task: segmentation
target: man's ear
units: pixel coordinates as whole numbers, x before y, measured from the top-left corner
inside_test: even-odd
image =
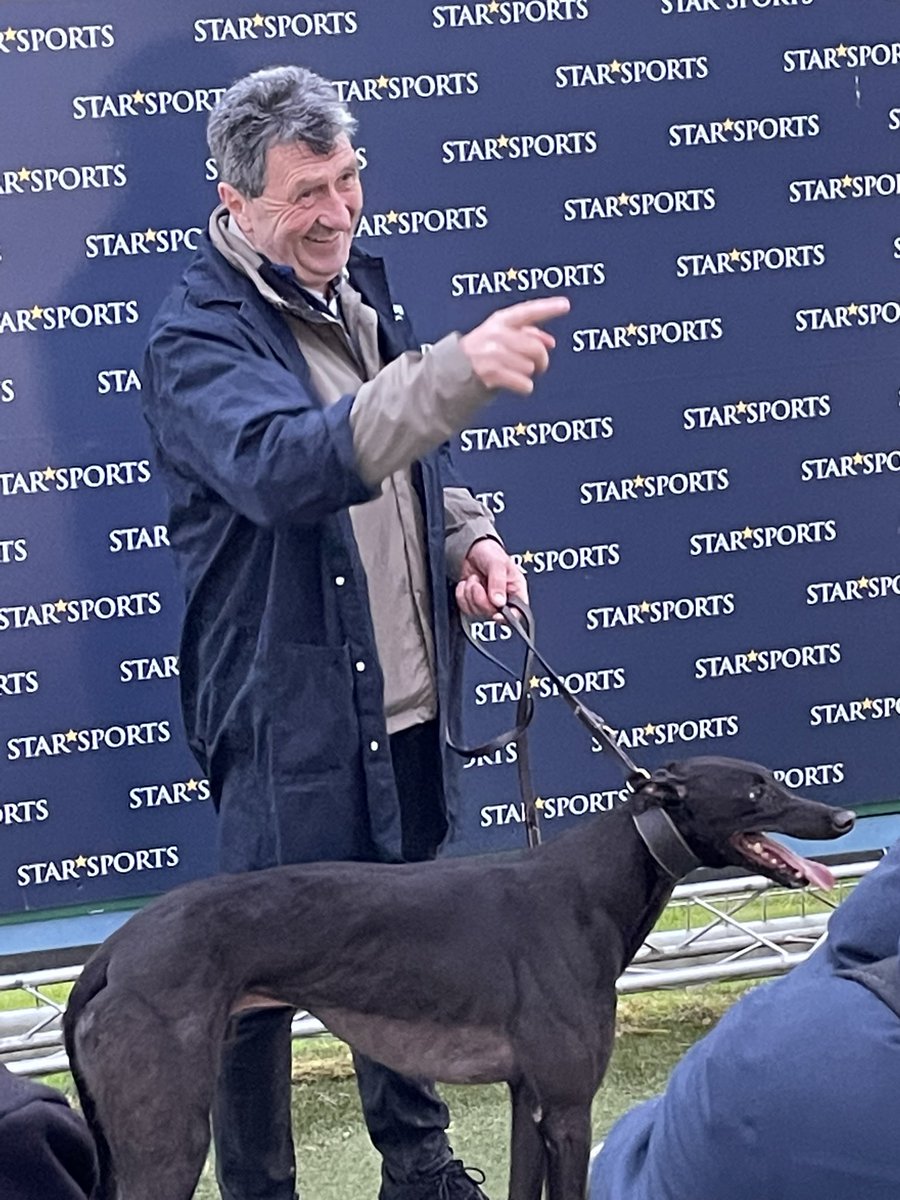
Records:
[[[245,234],[249,232],[248,227],[248,200],[232,185],[226,182],[220,181],[217,186],[218,193],[220,200]]]

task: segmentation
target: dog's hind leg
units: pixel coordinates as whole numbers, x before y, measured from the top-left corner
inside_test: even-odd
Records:
[[[210,1020],[210,1013],[186,1006],[187,1017],[167,1020],[150,1002],[106,988],[81,1014],[75,1032],[79,1071],[90,1095],[94,1121],[108,1147],[110,1167],[98,1193],[106,1200],[191,1200],[204,1163],[210,1140],[209,1113],[220,1048],[222,1022]]]
[[[546,1156],[544,1142],[538,1126],[540,1111],[537,1099],[527,1084],[521,1080],[509,1085],[512,1107],[512,1130],[510,1160],[509,1200],[541,1200],[546,1169]]]
[[[547,1200],[585,1200],[590,1150],[590,1101],[586,1103],[575,1103],[552,1108],[543,1114],[540,1125],[547,1151]]]

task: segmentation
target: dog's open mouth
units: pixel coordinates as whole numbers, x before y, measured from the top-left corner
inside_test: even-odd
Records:
[[[799,887],[807,884],[826,889],[834,888],[834,876],[823,864],[801,857],[764,834],[753,832],[743,832],[732,835],[731,842],[740,853],[752,863],[764,869],[766,874],[774,875],[790,886]]]

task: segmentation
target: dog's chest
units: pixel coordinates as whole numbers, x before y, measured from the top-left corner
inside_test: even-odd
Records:
[[[315,1014],[329,1030],[359,1051],[402,1074],[424,1077],[447,1083],[483,1083],[501,1081],[511,1078],[515,1059],[512,1044],[508,1036],[500,1030],[472,1025],[446,1025],[425,1019],[403,1020],[337,1008],[317,1008]]]

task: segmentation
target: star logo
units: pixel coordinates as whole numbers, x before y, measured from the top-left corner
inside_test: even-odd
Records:
[[[745,401],[740,401],[736,406],[736,411],[742,414],[747,411],[748,406]]]
[[[39,319],[43,316],[44,310],[40,305],[34,305],[29,311],[30,315],[35,319]]]
[[[488,11],[492,13],[497,13],[500,8],[499,0],[492,0],[488,5]]]
[[[61,598],[56,601],[54,606],[57,612],[64,612],[67,607],[67,601]]]
[[[629,202],[630,198],[630,194],[623,192],[616,197],[618,202],[621,206],[625,206]]]
[[[497,139],[498,145],[504,149],[509,143],[509,139],[506,134],[501,134]]]
[[[868,589],[870,585],[871,581],[868,577],[862,576],[857,581],[859,587],[864,589]]]
[[[859,306],[854,302],[847,306],[847,311],[849,315],[857,315],[859,310]]]
[[[18,177],[20,181],[26,181],[30,180],[32,173],[30,169],[26,167],[21,167],[18,172]]]
[[[56,475],[56,469],[48,465],[43,472],[43,476],[47,479],[55,479]]]
[[[748,525],[741,531],[741,535],[744,540],[750,539],[753,535],[754,529]]]
[[[506,272],[507,278],[513,280],[518,279],[518,268],[510,267]]]
[[[646,601],[641,602],[640,611],[643,613],[649,612],[651,607],[650,603]]]
[[[629,323],[626,327],[626,331],[629,336],[634,336],[638,330],[638,326],[633,323]]]
[[[11,27],[8,27],[4,32],[4,37],[6,41],[12,41],[15,39],[17,31]]]
[[[388,223],[392,224],[397,222],[399,219],[399,213],[395,210],[392,209],[386,214]]]
[[[836,47],[837,55],[842,58],[847,56],[849,48],[842,43]]]
[[[534,803],[536,808],[540,810],[544,808],[545,804],[544,799],[538,796],[535,799]]]
[[[137,104],[142,104],[145,99],[145,94],[139,89],[132,94],[133,101]]]
[[[867,697],[862,701],[862,708],[865,710],[871,709],[873,706],[873,702],[871,698]]]
[[[753,662],[757,661],[759,657],[759,653],[754,649],[753,649],[747,653],[747,657],[748,661]]]
[[[77,868],[82,869],[86,866],[88,861],[86,857],[80,854],[74,861]]]
[[[381,90],[387,87],[392,77],[389,77],[383,74],[376,78],[377,85]]]
[[[198,782],[193,778],[188,780],[186,786],[188,791],[192,792],[198,789]]]
[[[640,488],[644,486],[647,479],[640,474],[638,474],[633,478],[633,482],[635,486]]]
[[[66,733],[66,742],[73,742],[77,740],[77,732],[73,729],[70,728]]]
[[[731,261],[738,261],[741,256],[741,252],[738,248],[733,248],[729,254]]]
[[[648,735],[651,735],[655,733],[656,725],[649,723],[643,727],[643,732]]]
[[[725,130],[730,132],[734,127],[735,121],[729,117],[723,121],[723,127]]]
[[[610,64],[610,69],[613,74],[621,72],[622,68],[622,64],[615,58]]]
[[[151,227],[148,227],[144,232],[144,236],[148,242],[152,242],[156,240],[157,235],[157,231]]]
[[[857,451],[853,456],[853,463],[856,465],[861,465],[864,461],[864,457],[862,453]]]
[[[845,176],[841,177],[839,181],[843,189],[849,188],[852,184],[855,177],[845,173]]]
[[[540,683],[540,678],[536,676],[532,676],[529,680],[529,688],[533,690],[533,689],[537,688]]]
[[[520,436],[524,436],[527,431],[527,427],[524,423],[520,422],[514,427],[516,435]]]
[[[263,14],[257,13],[253,17],[253,25],[258,28],[264,24],[264,19]]]
[[[531,563],[534,558],[534,554],[528,549],[522,556],[522,561],[525,563]]]

